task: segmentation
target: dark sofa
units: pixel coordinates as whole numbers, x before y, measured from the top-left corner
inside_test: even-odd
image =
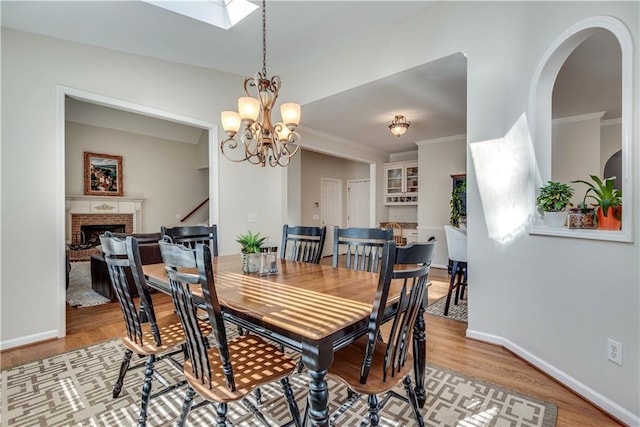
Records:
[[[102,254],[92,255],[90,261],[91,271],[92,289],[112,301],[116,301],[116,295],[112,288],[106,263]],[[162,263],[162,259],[158,243],[161,237],[161,233],[142,233],[140,234],[129,234],[137,239],[139,246],[140,257],[142,265]],[[129,291],[136,297],[138,293],[133,282],[133,278],[130,271],[127,271],[127,282],[130,287]],[[115,237],[125,238],[128,234],[112,233]]]

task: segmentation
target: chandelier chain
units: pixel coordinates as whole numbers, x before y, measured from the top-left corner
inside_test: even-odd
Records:
[[[266,79],[267,75],[266,68],[266,0],[263,0],[262,11],[262,34],[263,50],[262,55],[263,53],[263,64],[262,71],[263,75]]]

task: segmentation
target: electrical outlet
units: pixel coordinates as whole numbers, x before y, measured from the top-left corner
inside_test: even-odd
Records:
[[[256,214],[254,213],[249,213],[248,216],[248,222],[251,223],[255,223],[256,221]]]
[[[621,366],[622,366],[622,356],[623,348],[622,344],[616,341],[609,338],[607,342],[607,359]]]

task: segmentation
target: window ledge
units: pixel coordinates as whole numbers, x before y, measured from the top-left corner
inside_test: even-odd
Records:
[[[585,229],[571,229],[564,227],[552,227],[546,226],[540,223],[533,223],[530,228],[529,233],[533,235],[542,235],[583,239],[599,240],[621,242],[631,242],[633,241],[629,232],[624,229],[619,231],[609,230]]]

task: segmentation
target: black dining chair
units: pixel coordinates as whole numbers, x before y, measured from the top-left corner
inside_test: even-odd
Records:
[[[288,379],[296,367],[296,362],[273,345],[253,334],[242,335],[228,340],[224,320],[215,285],[209,245],[197,244],[195,249],[190,249],[179,244],[173,244],[162,241],[159,244],[169,279],[173,301],[187,339],[186,346],[189,358],[185,362],[183,370],[188,386],[177,426],[184,426],[196,393],[206,400],[217,403],[217,426],[225,426],[228,403],[242,401],[251,408],[252,413],[259,414],[258,410],[245,398],[248,394],[262,386],[275,381],[280,381],[295,426],[301,426],[300,415]],[[198,320],[192,289],[195,284],[201,290],[209,321],[213,328],[214,343],[209,341]],[[197,270],[197,274],[184,269]]]
[[[446,317],[448,314],[452,295],[454,295],[454,304],[457,305],[460,299],[464,299],[464,292],[467,286],[467,273],[468,269],[467,258],[467,239],[466,230],[446,225],[444,226],[447,243],[447,246],[450,263],[450,283],[443,313]]]
[[[393,240],[384,244],[377,292],[369,319],[369,327],[366,335],[337,351],[334,355],[334,361],[329,370],[328,375],[344,384],[357,393],[368,395],[368,420],[371,426],[379,425],[380,411],[392,396],[410,403],[417,425],[424,426],[424,422],[419,411],[416,396],[411,380],[411,373],[413,366],[413,334],[416,320],[426,298],[427,279],[437,242],[414,243],[398,248]],[[402,287],[399,300],[394,307],[393,317],[382,328],[384,314],[387,307],[389,291],[392,283],[399,283]],[[401,396],[391,390],[402,380],[407,396]],[[340,409],[347,408],[360,396],[356,395]],[[379,401],[377,396],[386,392],[385,398]],[[338,416],[345,411],[338,409]]]
[[[319,227],[313,226],[290,226],[286,224],[283,227],[281,250],[280,258],[291,260],[319,264],[324,246],[326,235],[326,226]]]
[[[114,398],[118,397],[121,391],[126,371],[139,367],[139,365],[130,368],[130,362],[133,354],[146,357],[145,377],[141,394],[141,402],[138,426],[146,425],[148,404],[150,399],[172,390],[181,383],[171,384],[159,374],[155,368],[155,362],[162,360],[168,362],[170,366],[179,369],[182,364],[174,357],[183,352],[180,346],[185,343],[185,337],[179,319],[175,313],[156,318],[151,296],[142,271],[138,241],[129,235],[125,240],[113,236],[108,232],[100,236],[100,240],[111,282],[122,312],[126,330],[120,338],[125,347],[125,352],[117,379],[112,392]],[[168,386],[151,396],[152,380],[155,377]],[[139,300],[132,293],[131,288],[137,289]],[[133,279],[133,287],[128,282],[129,278]]]
[[[201,243],[209,244],[213,256],[218,256],[218,240],[217,225],[214,225],[208,226],[178,226],[169,228],[161,225],[161,238],[168,236],[173,243],[179,243],[191,248],[195,248],[196,244]]]
[[[349,269],[372,272],[378,272],[381,262],[384,244],[389,240],[394,240],[392,229],[369,228],[341,228],[337,226],[334,229],[333,254],[333,267],[343,266]]]

